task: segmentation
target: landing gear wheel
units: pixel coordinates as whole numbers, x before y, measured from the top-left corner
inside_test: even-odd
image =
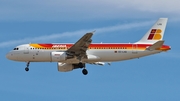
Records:
[[[29,70],[29,66],[30,62],[27,62],[25,70],[26,71],[28,72]]]
[[[79,65],[78,63],[79,68],[83,68],[84,66],[84,64],[80,62]]]
[[[88,71],[85,69],[83,69],[82,72],[85,76],[86,75],[88,74]]]
[[[27,67],[26,66],[25,71],[29,71],[29,68]]]

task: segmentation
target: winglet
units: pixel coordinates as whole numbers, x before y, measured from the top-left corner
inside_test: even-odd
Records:
[[[150,51],[159,49],[160,48],[161,48],[164,42],[164,40],[161,40],[155,43],[151,46],[147,47],[146,50],[150,50]]]
[[[94,34],[94,33],[97,31],[95,30],[91,32],[87,32],[90,33]]]

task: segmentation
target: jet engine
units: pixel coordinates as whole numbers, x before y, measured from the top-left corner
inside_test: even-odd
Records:
[[[61,63],[59,62],[57,63],[58,69],[58,71],[62,72],[66,72],[71,71],[74,69],[74,65],[65,63]]]
[[[65,52],[51,52],[51,60],[52,62],[56,62],[65,61],[67,58],[67,56]]]

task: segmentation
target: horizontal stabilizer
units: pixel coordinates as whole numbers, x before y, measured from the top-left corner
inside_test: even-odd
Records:
[[[161,48],[164,43],[164,40],[159,40],[161,41],[158,41],[151,46],[147,47],[146,50],[156,50],[160,48]]]

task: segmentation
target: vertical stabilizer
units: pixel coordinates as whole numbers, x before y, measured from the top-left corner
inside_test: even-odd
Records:
[[[152,44],[160,40],[163,40],[163,37],[165,30],[168,18],[159,18],[159,19],[152,27],[142,38],[142,39],[137,42],[138,43]]]

